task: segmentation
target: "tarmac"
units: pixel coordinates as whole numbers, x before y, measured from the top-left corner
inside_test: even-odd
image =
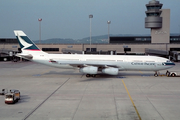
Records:
[[[50,67],[35,63],[29,62],[0,62],[0,89],[6,88],[7,89],[18,89],[21,93],[21,99],[17,103],[8,105],[4,103],[4,96],[0,95],[0,120],[140,120],[138,119],[147,120],[178,120],[180,117],[180,77],[168,77],[164,75],[158,77],[154,77],[154,72],[136,71],[120,71],[118,76],[102,75],[104,74],[99,75],[95,78],[86,78],[85,74],[79,73],[79,70],[65,69],[61,69]],[[176,66],[168,71],[180,71],[180,63],[176,63]],[[161,74],[165,74],[166,71],[161,71]]]

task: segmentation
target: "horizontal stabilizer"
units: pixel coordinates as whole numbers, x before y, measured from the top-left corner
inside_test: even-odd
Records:
[[[18,57],[19,57],[27,59],[32,59],[34,57],[30,54],[19,53],[15,55]]]

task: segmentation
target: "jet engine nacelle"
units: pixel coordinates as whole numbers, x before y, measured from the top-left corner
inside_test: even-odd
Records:
[[[108,68],[102,69],[102,73],[112,75],[118,75],[119,70],[117,69],[119,68],[114,68],[110,67]]]
[[[88,67],[84,67],[79,70],[81,73],[93,74],[97,74],[98,70],[98,68],[93,66],[86,66]]]

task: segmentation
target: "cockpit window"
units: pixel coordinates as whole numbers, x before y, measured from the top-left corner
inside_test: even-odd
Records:
[[[171,61],[169,60],[166,61],[167,63],[171,63]]]
[[[10,95],[6,95],[6,98],[12,98],[14,96]]]

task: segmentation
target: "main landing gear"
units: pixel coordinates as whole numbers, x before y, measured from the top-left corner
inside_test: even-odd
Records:
[[[96,74],[86,74],[86,77],[96,77]]]

